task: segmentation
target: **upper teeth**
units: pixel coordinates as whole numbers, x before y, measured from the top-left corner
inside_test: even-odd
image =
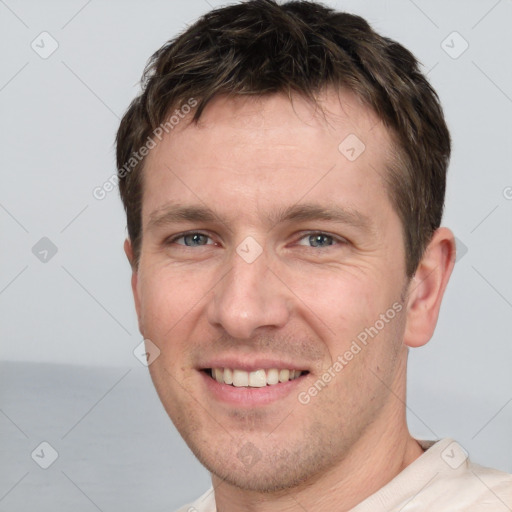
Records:
[[[294,379],[298,377],[303,373],[299,370],[277,369],[269,369],[267,370],[261,369],[249,372],[240,369],[218,368],[212,368],[212,375],[217,382],[232,385],[236,387],[263,387],[267,385],[273,385],[279,382],[286,382]]]

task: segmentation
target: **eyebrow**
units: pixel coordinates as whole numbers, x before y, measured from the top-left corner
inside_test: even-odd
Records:
[[[322,205],[314,203],[295,204],[283,210],[280,210],[267,218],[270,224],[275,225],[286,222],[309,221],[317,221],[319,220],[330,221],[347,225],[366,231],[370,231],[373,225],[370,219],[360,212],[351,208],[343,207],[336,205]]]
[[[165,206],[154,211],[150,214],[147,229],[149,230],[161,227],[170,224],[181,222],[213,222],[221,220],[211,209],[201,206],[164,205]]]
[[[304,221],[316,221],[321,220],[334,222],[354,227],[363,231],[372,232],[373,224],[369,218],[357,210],[336,205],[324,205],[313,203],[304,203],[277,210],[266,216],[265,221],[271,229],[279,224]],[[211,222],[218,222],[228,226],[228,221],[217,214],[210,208],[200,205],[191,205],[187,206],[176,204],[170,204],[158,209],[151,213],[147,227],[148,230],[155,229],[170,224],[182,222]]]

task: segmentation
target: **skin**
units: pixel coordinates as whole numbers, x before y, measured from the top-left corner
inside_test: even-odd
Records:
[[[133,268],[132,285],[141,334],[160,348],[160,356],[148,367],[165,409],[195,455],[212,474],[218,511],[348,510],[379,489],[423,453],[408,431],[405,414],[405,385],[408,347],[421,346],[430,339],[436,324],[442,297],[454,263],[455,249],[453,233],[441,227],[434,234],[414,277],[407,279],[402,226],[382,182],[393,148],[388,131],[376,117],[349,92],[326,91],[319,99],[325,114],[301,97],[272,96],[230,99],[218,96],[206,108],[198,125],[182,121],[148,156],[144,168],[143,233],[139,265],[135,267],[129,239],[124,248]],[[200,369],[213,357],[226,355],[248,359],[262,355],[293,362],[309,371],[289,394],[266,405],[251,407],[227,405],[211,397]],[[395,304],[402,308],[306,405],[299,402],[297,394],[308,390],[348,349],[359,334],[374,323]],[[366,219],[366,225],[322,219],[299,219],[270,223],[268,217],[291,206],[310,204],[342,208]],[[153,221],[176,205],[208,207],[216,213],[212,220]],[[365,143],[364,153],[350,162],[337,147],[351,133]],[[262,248],[262,254],[249,264],[235,250],[250,235]],[[191,247],[192,238],[175,238],[184,232],[198,232],[204,235]],[[313,232],[327,234],[315,245],[308,236]]]

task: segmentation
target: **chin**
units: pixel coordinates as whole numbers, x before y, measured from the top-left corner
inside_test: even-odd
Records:
[[[251,491],[261,493],[277,493],[295,488],[327,469],[333,454],[326,453],[325,446],[314,446],[310,443],[306,450],[303,443],[298,443],[299,446],[285,447],[285,443],[280,442],[278,447],[271,445],[265,434],[258,444],[264,446],[263,450],[259,450],[251,441],[237,442],[230,442],[226,450],[220,453],[219,446],[213,447],[205,444],[200,448],[192,443],[187,443],[194,454],[205,468],[222,481],[245,491]]]

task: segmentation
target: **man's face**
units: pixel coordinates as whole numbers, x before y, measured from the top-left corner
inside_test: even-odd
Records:
[[[290,487],[343,461],[358,441],[386,434],[381,427],[394,422],[400,408],[396,396],[403,386],[406,351],[402,342],[406,312],[402,297],[407,284],[401,223],[388,197],[383,178],[393,148],[383,124],[350,94],[326,94],[322,102],[327,117],[298,96],[292,102],[282,95],[241,99],[216,98],[205,110],[198,126],[184,120],[148,155],[144,172],[142,255],[133,282],[141,333],[162,351],[149,370],[166,411],[196,456],[213,473],[238,487],[262,491]]]

